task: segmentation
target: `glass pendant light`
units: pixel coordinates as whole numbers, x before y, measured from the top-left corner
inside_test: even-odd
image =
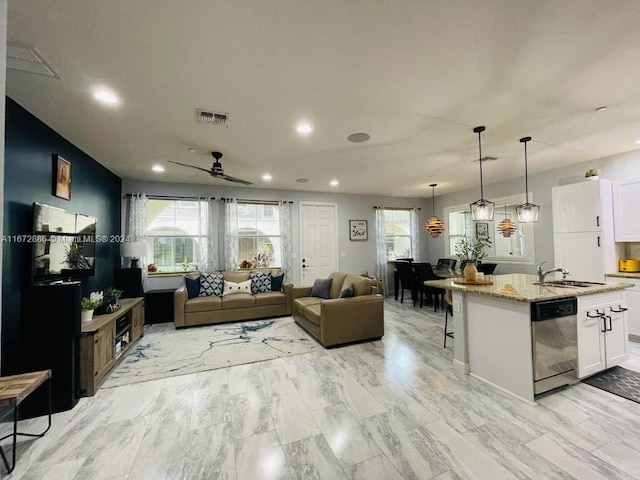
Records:
[[[437,238],[444,230],[444,225],[442,221],[435,215],[435,188],[438,184],[430,184],[430,187],[432,187],[432,215],[430,219],[425,223],[424,227],[429,236],[433,238]]]
[[[539,206],[529,202],[528,195],[528,173],[527,150],[527,144],[531,139],[531,137],[524,137],[520,139],[520,143],[524,143],[525,163],[525,186],[526,202],[516,208],[518,219],[520,223],[538,222]]]
[[[507,216],[507,206],[506,203],[504,207],[506,212],[504,213],[505,217],[498,225],[497,230],[503,237],[508,238],[515,233],[516,227],[512,220]]]
[[[475,202],[470,204],[471,213],[473,221],[491,221],[493,218],[495,203],[484,199],[483,192],[482,160],[481,139],[481,132],[485,131],[485,126],[478,126],[473,129],[474,132],[478,134],[479,153],[480,175],[481,198]]]

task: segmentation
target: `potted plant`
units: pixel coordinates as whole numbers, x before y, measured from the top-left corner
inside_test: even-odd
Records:
[[[597,180],[599,177],[600,173],[601,173],[599,169],[590,169],[585,172],[585,178],[589,180]]]
[[[475,276],[477,272],[476,264],[487,255],[485,248],[491,245],[490,239],[483,237],[472,239],[465,237],[459,240],[455,246],[455,254],[459,258],[464,277],[468,280],[475,280]]]
[[[104,293],[104,300],[103,304],[105,308],[106,313],[111,313],[119,309],[119,300],[124,292],[123,290],[119,290],[113,287],[109,287]]]
[[[101,291],[99,292],[91,292],[89,297],[83,297],[81,300],[81,321],[86,322],[91,321],[93,314],[94,310],[102,304],[103,300],[103,292]]]

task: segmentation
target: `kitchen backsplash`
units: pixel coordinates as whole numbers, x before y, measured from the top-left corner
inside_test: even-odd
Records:
[[[625,244],[625,255],[626,259],[640,259],[640,243],[628,242],[626,243]]]

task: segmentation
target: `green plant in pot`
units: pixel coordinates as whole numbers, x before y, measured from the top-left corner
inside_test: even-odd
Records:
[[[104,300],[103,305],[106,311],[106,313],[110,313],[119,309],[119,300],[124,292],[123,290],[119,290],[113,287],[109,287],[109,288],[105,290],[104,296]]]
[[[468,279],[474,280],[477,272],[476,265],[487,255],[485,248],[491,245],[490,239],[482,237],[474,239],[465,237],[457,241],[454,249],[456,255],[460,261],[460,265],[464,275]],[[465,272],[467,264],[471,267],[468,272]]]
[[[597,179],[601,173],[599,169],[590,169],[585,172],[585,178],[591,178],[596,177]]]
[[[103,299],[103,292],[91,292],[90,297],[82,297],[81,302],[81,317],[82,321],[90,321],[92,318],[94,310],[102,305]]]

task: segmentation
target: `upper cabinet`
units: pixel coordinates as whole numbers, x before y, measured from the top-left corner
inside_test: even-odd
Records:
[[[613,183],[613,194],[615,237],[615,242],[640,242],[640,216],[638,215],[640,207],[640,176],[622,180],[618,180]]]
[[[554,187],[552,191],[553,227],[554,233],[571,232],[588,232],[602,231],[605,222],[612,222],[611,213],[611,181],[605,180],[595,180]]]

